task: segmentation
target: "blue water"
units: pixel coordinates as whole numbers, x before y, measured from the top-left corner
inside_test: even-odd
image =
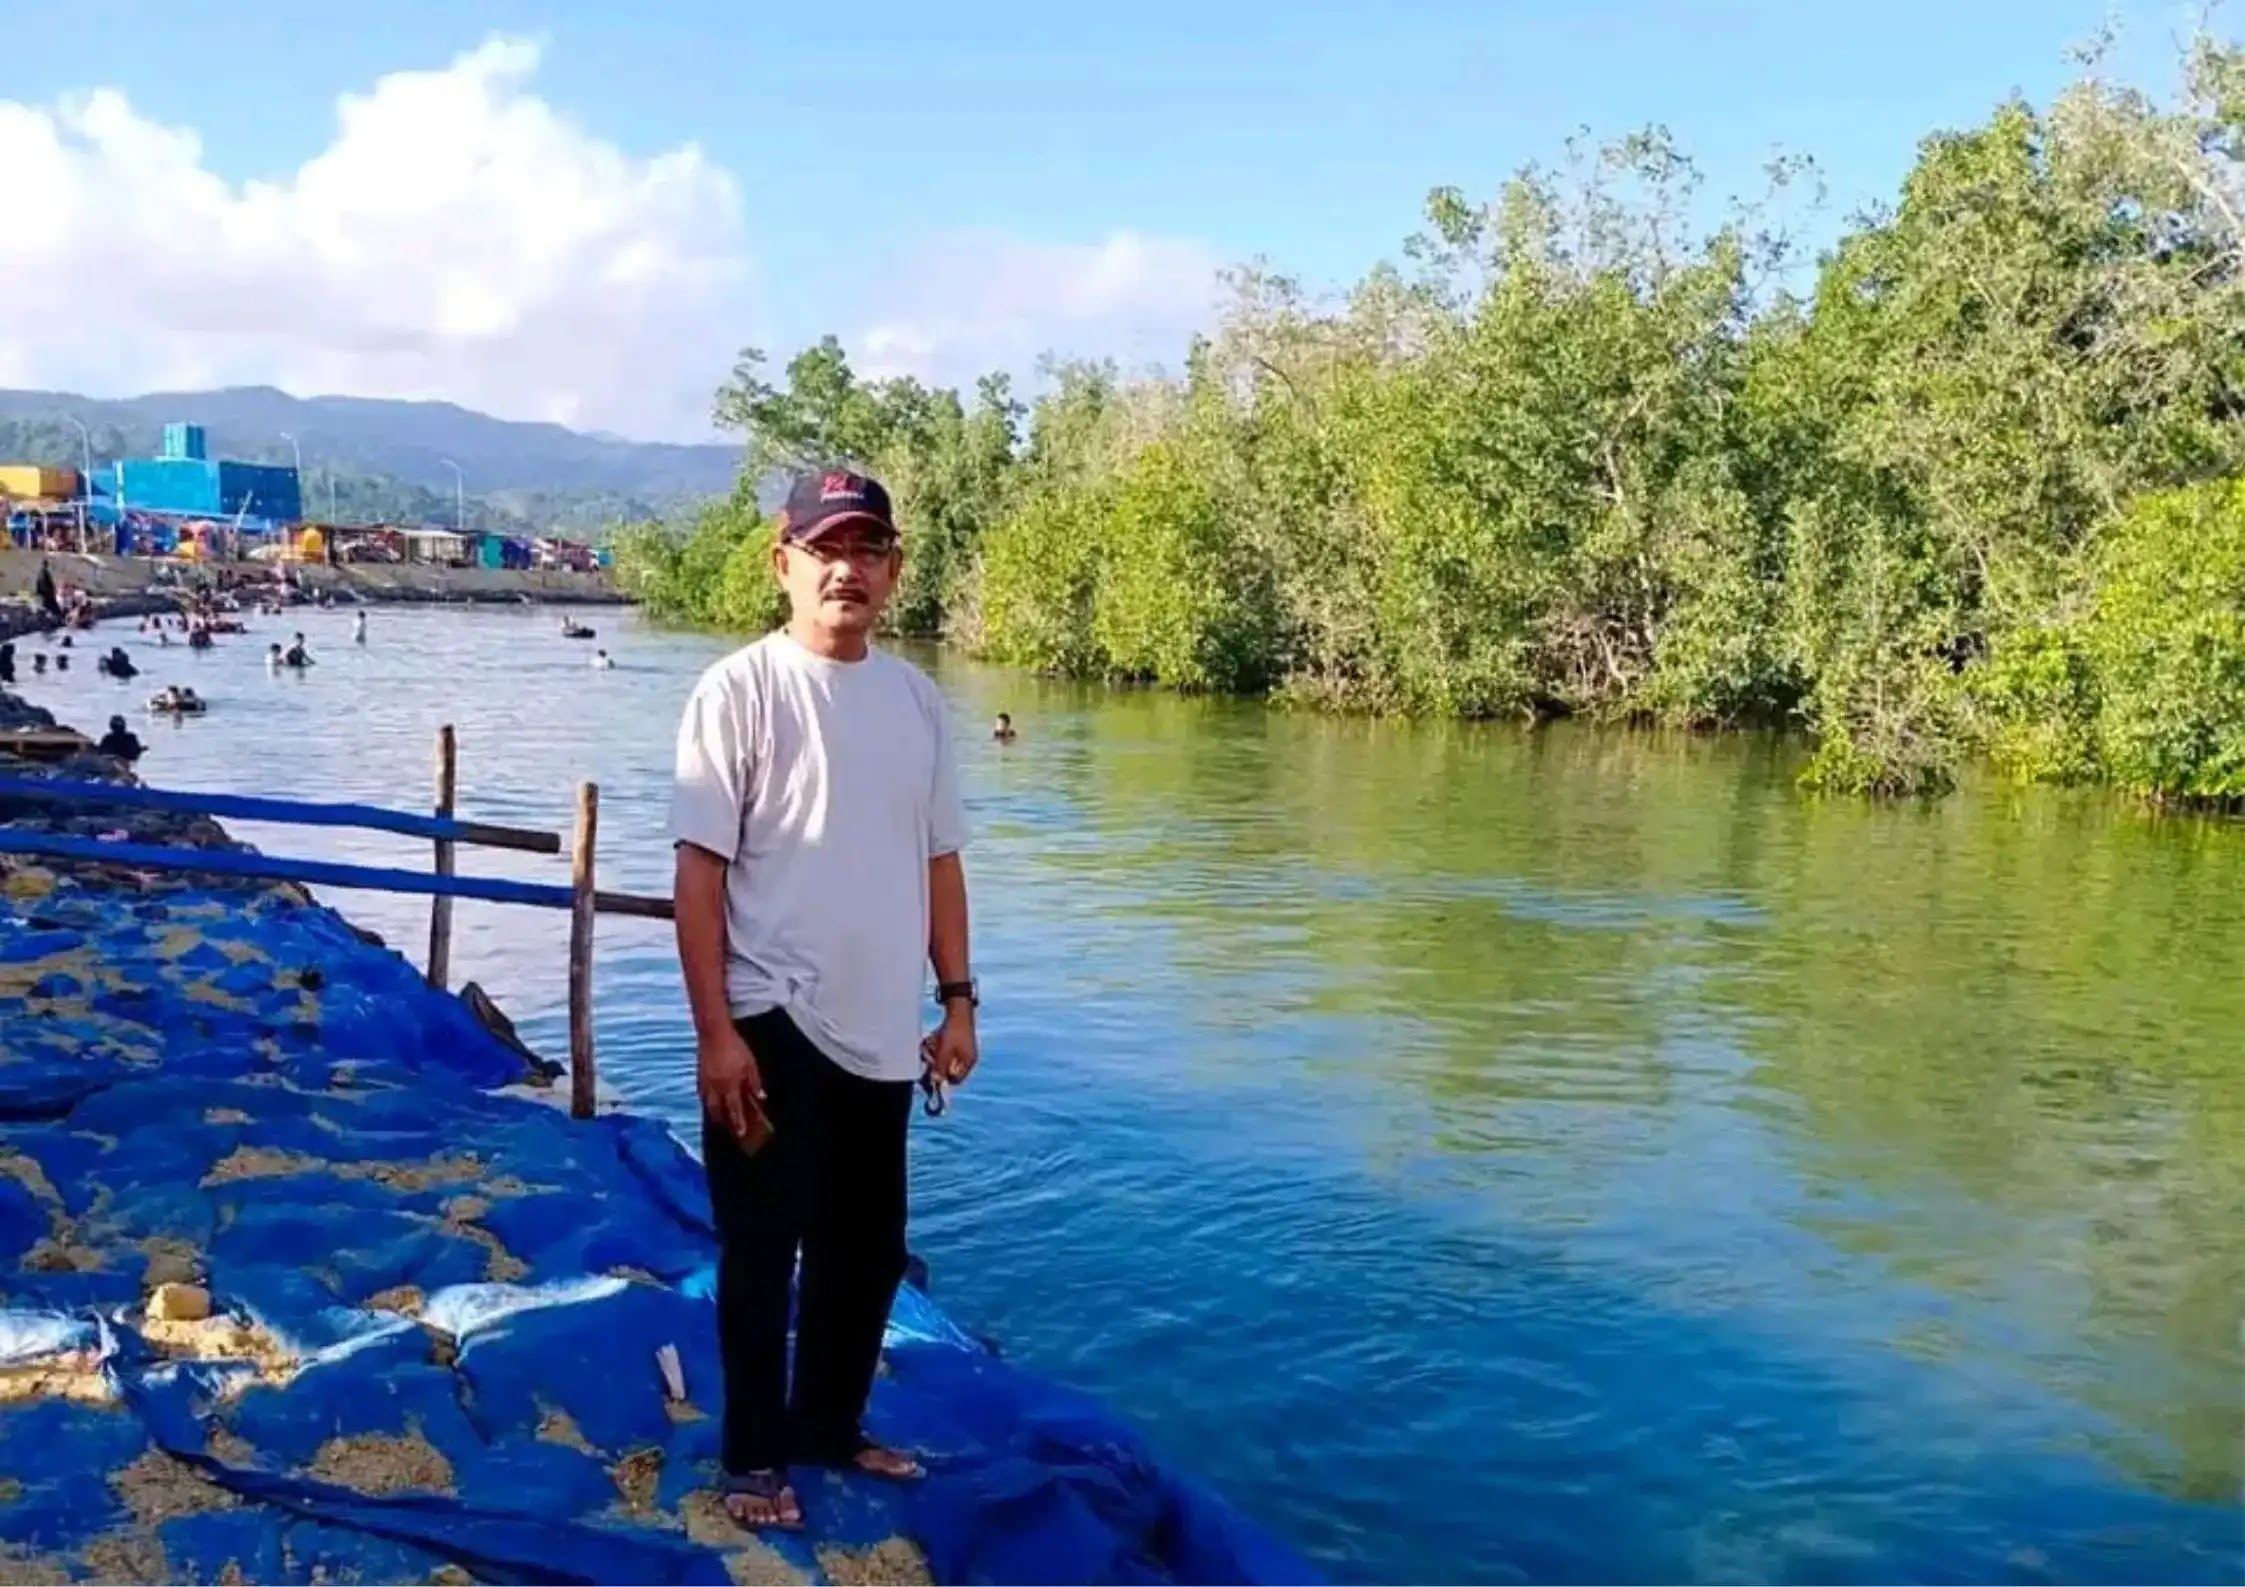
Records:
[[[1809,803],[1794,792],[1783,745],[1328,723],[1231,705],[1062,687],[928,657],[957,704],[976,841],[971,857],[985,1070],[915,1141],[914,1235],[945,1307],[1019,1359],[1124,1408],[1161,1448],[1347,1579],[2234,1580],[2244,1575],[2245,1088],[2236,1084],[2245,1008],[2245,828],[2145,821],[2101,800],[1973,793],[1926,811]],[[151,671],[127,690],[80,670],[26,690],[83,726],[176,677],[213,699],[208,718],[150,725],[149,781],[425,804],[436,725],[457,723],[466,813],[566,829],[574,778],[600,781],[603,886],[662,888],[670,733],[686,686],[723,644],[594,613],[619,668],[595,673],[548,613],[379,610],[362,651],[339,612],[275,620],[203,657],[125,637]],[[689,1121],[691,1046],[664,927],[603,919],[595,1006],[603,1080],[631,1106]],[[563,921],[532,911],[462,906],[454,974],[489,987],[541,1050],[563,1051]],[[241,828],[268,849],[411,864],[402,839]],[[341,893],[330,900],[418,958],[427,905]],[[301,626],[323,663],[306,677],[267,677],[259,654]],[[564,861],[472,854],[462,868],[555,880]],[[1003,707],[1025,737],[997,747],[977,729]]]

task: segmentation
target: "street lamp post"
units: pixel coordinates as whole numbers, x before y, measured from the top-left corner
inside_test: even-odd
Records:
[[[90,433],[83,421],[71,416],[68,420],[80,431],[82,447],[81,489],[78,510],[78,537],[80,554],[86,553],[88,537],[88,517],[91,483]]]
[[[449,458],[439,460],[454,472],[456,492],[456,533],[464,533],[464,476],[460,466]]]
[[[300,517],[303,509],[302,488],[302,476],[303,472],[301,450],[296,438],[288,432],[278,432],[281,438],[289,442],[291,446],[299,488],[299,497],[298,508]]]

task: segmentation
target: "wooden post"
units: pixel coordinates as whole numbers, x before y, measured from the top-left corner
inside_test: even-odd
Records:
[[[572,1117],[591,1118],[595,1114],[596,1076],[592,1028],[591,987],[593,941],[596,906],[595,861],[598,803],[598,785],[584,781],[577,786],[576,813],[572,854],[572,905],[568,957],[568,1005]]]
[[[427,976],[429,983],[440,991],[448,988],[452,914],[452,898],[439,894],[432,896]],[[457,758],[454,725],[447,723],[439,729],[436,746],[435,785],[435,815],[450,818],[455,812]],[[447,838],[434,840],[434,872],[440,876],[452,876],[455,870],[455,843]]]

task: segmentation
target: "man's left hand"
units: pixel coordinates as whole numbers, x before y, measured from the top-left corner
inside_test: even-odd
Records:
[[[936,1077],[952,1085],[963,1083],[976,1067],[979,1055],[974,1013],[971,1003],[954,1002],[947,1005],[942,1022],[930,1039],[929,1068]]]

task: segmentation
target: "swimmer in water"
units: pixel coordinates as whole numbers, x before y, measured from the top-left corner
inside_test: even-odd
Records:
[[[367,641],[367,617],[364,610],[354,613],[353,634],[354,642],[364,645]]]
[[[591,664],[597,669],[611,669],[614,665],[613,660],[604,649],[595,651]]]
[[[995,720],[991,735],[994,740],[1010,742],[1018,737],[1009,713],[999,712]]]
[[[100,753],[116,757],[129,763],[136,762],[145,751],[142,742],[128,730],[123,716],[112,716],[109,721],[107,734],[99,741],[97,748]]]
[[[285,665],[282,647],[278,642],[272,642],[269,647],[265,660],[267,670],[277,672]]]

